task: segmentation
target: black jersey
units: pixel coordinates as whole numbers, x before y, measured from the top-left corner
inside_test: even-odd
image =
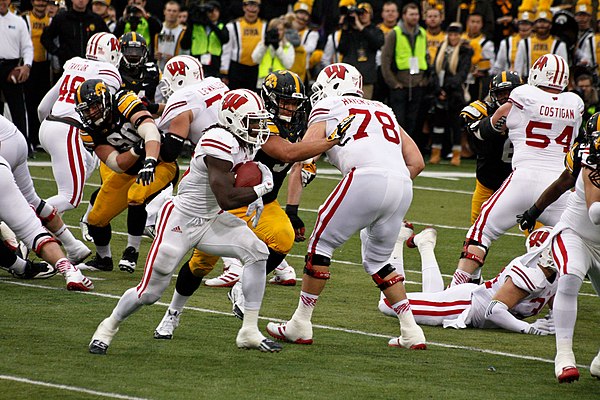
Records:
[[[507,135],[493,135],[482,140],[477,137],[469,126],[470,124],[492,115],[498,108],[489,102],[477,100],[464,107],[460,114],[464,121],[471,147],[477,156],[476,173],[477,180],[486,187],[493,190],[497,190],[512,171],[511,161],[513,152],[513,147]]]
[[[141,68],[132,69],[124,67],[118,68],[122,78],[122,88],[133,92],[142,97],[148,98],[151,102],[155,102],[155,95],[156,89],[161,78],[161,74],[159,68],[155,62],[149,62],[144,64]]]

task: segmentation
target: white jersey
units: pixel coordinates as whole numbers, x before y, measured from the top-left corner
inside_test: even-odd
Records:
[[[121,78],[118,69],[109,63],[85,59],[80,57],[74,57],[66,62],[64,66],[64,71],[61,77],[45,96],[39,106],[38,113],[41,120],[45,119],[49,114],[59,117],[69,117],[80,121],[80,118],[75,109],[75,97],[77,89],[82,82],[91,79],[101,79],[106,83],[112,95],[121,88]]]
[[[2,115],[0,113],[0,143],[16,134],[20,134],[20,133],[14,124]]]
[[[564,168],[563,161],[577,135],[581,124],[584,105],[580,97],[573,93],[552,94],[534,86],[526,84],[515,89],[511,92],[509,100],[513,105],[507,117],[506,125],[509,130],[509,137],[514,147],[514,153],[512,159],[512,168],[527,168],[531,170],[537,170],[541,169],[561,173]]]
[[[383,103],[351,96],[335,96],[323,99],[316,103],[309,118],[309,126],[322,121],[326,121],[326,129],[327,135],[331,134],[342,120],[353,113],[356,117],[345,136],[351,138],[345,146],[335,146],[326,152],[329,162],[340,170],[345,177],[354,168],[369,168],[395,171],[405,176],[411,177],[403,158],[401,137],[400,135],[401,129],[392,110]]]
[[[163,57],[156,61],[160,69],[163,70],[167,62],[170,58],[179,54],[180,52],[180,42],[184,32],[185,25],[178,25],[172,29],[166,27],[164,23],[163,24],[162,29],[157,38],[155,52],[163,54]]]
[[[203,134],[204,130],[217,122],[222,97],[229,89],[220,79],[213,77],[208,77],[197,84],[183,88],[175,92],[170,96],[163,113],[157,125],[162,131],[168,131],[171,120],[185,111],[191,110],[193,114],[193,120],[190,127],[188,138],[194,145],[198,143]]]
[[[568,198],[567,206],[561,217],[561,223],[577,232],[580,237],[589,242],[596,245],[600,245],[600,225],[596,225],[590,220],[585,194],[583,178],[583,174],[581,172],[576,180],[575,191]],[[585,166],[585,160],[589,153],[589,149],[583,149],[582,162]]]
[[[241,148],[233,134],[222,128],[216,127],[206,132],[196,147],[189,168],[185,173],[178,187],[178,192],[173,201],[178,210],[192,218],[198,217],[208,219],[218,214],[221,210],[209,184],[208,170],[204,160],[204,156],[210,156],[233,163],[232,169],[239,164],[253,159],[259,147]]]
[[[543,272],[539,267],[527,267],[521,261],[521,257],[517,257],[494,278],[477,287],[472,293],[471,300],[471,307],[469,313],[470,325],[479,328],[489,328],[494,327],[485,317],[486,310],[495,295],[509,277],[516,286],[529,294],[518,303],[508,311],[517,318],[522,319],[532,316],[537,315],[541,309],[545,306],[556,293],[558,281],[557,275],[552,282],[548,281]]]

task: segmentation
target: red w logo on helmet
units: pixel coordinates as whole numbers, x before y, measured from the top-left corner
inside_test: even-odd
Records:
[[[236,110],[243,105],[248,102],[248,99],[244,96],[241,95],[237,93],[233,93],[226,96],[223,101],[222,108],[223,109],[228,109],[232,111]]]
[[[120,44],[117,38],[116,37],[110,39],[110,45],[111,51],[120,51]]]
[[[546,240],[550,234],[551,233],[546,230],[535,230],[528,238],[530,248],[540,247]]]
[[[532,70],[539,69],[540,71],[547,65],[548,61],[548,58],[545,56],[541,56],[543,57],[538,58],[533,66]]]
[[[186,74],[186,64],[182,61],[177,61],[179,62],[168,63],[166,66],[167,70],[171,73],[170,74],[174,76],[181,75],[185,76]]]
[[[342,65],[336,64],[326,67],[324,71],[329,78],[330,78],[335,75],[339,78],[341,79],[345,79],[345,76],[348,71],[346,67]]]

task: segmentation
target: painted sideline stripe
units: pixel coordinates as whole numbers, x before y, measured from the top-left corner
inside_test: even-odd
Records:
[[[149,400],[145,398],[124,395],[116,393],[102,392],[79,387],[71,386],[67,385],[57,384],[24,378],[15,376],[7,375],[0,375],[0,379],[40,386],[53,388],[58,389],[89,394],[97,396],[112,398],[116,399],[135,400]]]
[[[458,349],[477,352],[514,358],[554,364],[554,360],[520,354],[497,351],[488,349],[469,346],[464,346],[438,342],[433,342],[427,341],[427,344],[430,345],[452,349]],[[390,339],[395,337],[383,334],[331,326],[314,324],[312,327],[351,334],[356,334],[369,337]],[[8,280],[0,280],[0,283],[4,283],[33,288],[57,290],[67,290],[63,288],[50,287],[42,285],[37,285]],[[224,312],[215,310],[196,307],[185,306],[184,309],[200,312],[226,316],[235,317],[231,312]],[[119,300],[120,296],[103,293],[93,292],[71,292],[75,294],[88,295]],[[258,317],[262,320],[274,322],[286,322],[285,320],[267,317]],[[168,307],[169,303],[159,302],[153,304],[161,306]],[[577,368],[589,369],[589,366],[577,364]]]

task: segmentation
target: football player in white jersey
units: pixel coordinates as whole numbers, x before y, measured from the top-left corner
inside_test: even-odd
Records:
[[[498,190],[482,205],[480,214],[468,232],[457,268],[450,286],[479,280],[488,249],[492,242],[515,225],[515,216],[535,202],[540,195],[563,171],[563,159],[568,152],[580,128],[584,106],[580,97],[573,93],[568,92],[562,93],[569,81],[569,68],[567,62],[559,56],[548,53],[537,60],[529,73],[528,84],[520,86],[511,92],[508,102],[503,105],[490,117],[482,120],[481,124],[486,125],[499,134],[508,129],[508,135],[514,147],[512,162],[513,171]],[[566,205],[568,194],[564,194],[541,214],[539,220],[546,225],[555,226]]]
[[[93,289],[93,283],[87,278],[65,257],[56,240],[47,230],[43,228],[40,221],[15,183],[15,178],[11,171],[11,167],[7,160],[0,156],[0,201],[0,220],[4,221],[20,240],[24,242],[29,249],[33,250],[36,254],[49,263],[65,277],[68,290],[87,291]],[[28,270],[35,265],[28,263],[15,263],[9,270],[16,275],[32,276],[35,272]]]
[[[74,264],[78,264],[90,255],[91,251],[81,241],[77,240],[66,226],[55,208],[40,198],[36,191],[32,180],[27,162],[28,152],[27,142],[14,124],[4,117],[0,115],[0,156],[4,157],[8,163],[15,178],[15,181],[19,189],[27,201],[41,220],[44,225],[63,245],[66,251],[69,261]]]
[[[329,162],[340,170],[344,177],[320,208],[315,226],[309,241],[298,308],[288,323],[268,323],[267,332],[275,338],[301,344],[312,344],[313,338],[311,318],[318,298],[330,276],[329,268],[332,252],[360,230],[363,267],[390,301],[399,318],[401,335],[398,341],[403,348],[426,349],[425,336],[414,320],[402,281],[404,277],[398,273],[388,261],[412,198],[412,181],[424,167],[424,161],[416,145],[397,122],[392,109],[380,102],[363,99],[362,76],[355,67],[342,63],[328,65],[317,77],[311,98],[313,107],[304,141],[310,141],[343,131],[342,143],[326,152]]]
[[[234,187],[234,167],[242,162],[251,160],[268,135],[267,122],[270,115],[266,110],[263,101],[256,93],[243,89],[228,92],[223,98],[218,116],[218,123],[206,130],[196,148],[189,167],[180,184],[177,196],[165,203],[159,213],[156,236],[150,248],[143,277],[139,285],[126,291],[109,317],[102,321],[94,334],[89,346],[89,352],[97,354],[105,354],[122,321],[143,305],[156,303],[169,283],[172,275],[182,259],[190,249],[195,248],[211,254],[239,258],[244,264],[244,275],[243,288],[246,300],[246,312],[242,327],[238,333],[236,343],[238,347],[270,352],[281,351],[281,345],[263,337],[257,326],[258,314],[264,293],[266,260],[269,253],[266,245],[256,237],[245,221],[223,211],[249,204],[250,213],[261,207],[261,197],[273,189],[272,175],[267,168],[258,163],[262,173],[262,182],[254,187]]]
[[[88,41],[86,51],[86,58],[75,57],[67,61],[64,66],[64,71],[60,79],[46,95],[38,107],[38,113],[41,123],[39,136],[41,145],[51,157],[53,174],[58,188],[58,194],[47,199],[48,203],[56,208],[61,213],[76,208],[82,200],[84,184],[95,168],[97,160],[83,146],[78,128],[68,123],[74,121],[81,123],[80,118],[75,109],[75,94],[78,86],[86,80],[95,78],[104,80],[113,95],[121,86],[121,79],[117,68],[121,56],[118,39],[113,34],[101,32],[93,35]]]
[[[555,375],[560,383],[578,380],[579,375],[573,351],[573,337],[577,314],[577,297],[584,278],[588,276],[596,293],[600,293],[600,131],[600,113],[596,113],[589,120],[586,128],[587,144],[582,146],[581,170],[576,180],[575,191],[569,198],[566,208],[553,232],[552,250],[559,272],[558,290],[554,302],[554,314],[556,329],[556,342]],[[593,360],[590,367],[591,375],[600,379],[600,352]]]
[[[553,334],[552,319],[543,318],[531,323],[522,320],[538,314],[557,292],[557,272],[549,248],[527,265],[522,264],[522,256],[514,259],[493,279],[478,285],[471,283],[454,286],[444,290],[443,280],[434,253],[437,233],[433,228],[427,228],[408,241],[410,246],[411,242],[417,246],[421,254],[423,271],[422,277],[423,285],[423,292],[407,294],[415,319],[419,324],[449,327],[460,329],[470,327],[486,329],[502,328],[519,333],[539,335]],[[544,245],[550,237],[551,228],[543,227],[530,234],[526,242],[528,252]],[[396,316],[388,301],[381,299],[378,306],[379,310],[389,316]]]

